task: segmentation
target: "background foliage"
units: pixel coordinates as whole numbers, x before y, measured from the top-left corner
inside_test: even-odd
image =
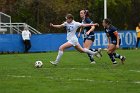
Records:
[[[25,22],[42,32],[45,33],[56,32],[56,31],[54,28],[53,30],[49,27],[49,23],[52,22],[55,24],[60,24],[66,19],[64,18],[67,13],[71,13],[75,16],[75,20],[78,21],[80,21],[79,12],[81,9],[88,9],[90,12],[90,17],[95,21],[93,22],[97,22],[101,24],[103,17],[104,5],[103,7],[104,1],[105,0],[0,0],[0,11],[4,12],[11,15],[12,17],[12,21],[15,22]],[[119,29],[124,30],[131,29],[135,29],[135,27],[140,20],[140,0],[108,0],[108,18],[111,18],[113,22],[113,24],[119,28]],[[59,30],[57,30],[57,32],[64,32],[63,28]],[[102,26],[99,26],[101,27],[95,30],[102,30]]]

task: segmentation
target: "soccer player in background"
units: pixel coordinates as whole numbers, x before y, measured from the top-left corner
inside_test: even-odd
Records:
[[[121,56],[120,54],[116,53],[116,48],[117,50],[120,46],[121,41],[117,31],[118,31],[116,27],[115,27],[111,24],[111,20],[109,19],[104,19],[102,24],[105,30],[105,32],[108,38],[108,46],[107,51],[108,55],[110,58],[113,64],[117,64],[116,60],[115,59],[115,58],[119,58],[121,61],[123,65],[126,58],[125,56]]]
[[[91,47],[94,41],[95,37],[94,32],[95,26],[92,26],[88,27],[82,27],[81,26],[80,31],[78,35],[79,38],[82,32],[83,43],[83,47],[91,50],[92,51],[100,51],[101,49],[102,48],[96,49],[91,49]],[[80,12],[80,16],[82,20],[82,24],[93,24],[93,21],[89,18],[89,14],[88,10],[81,10]],[[88,56],[91,62],[91,64],[95,64],[96,63],[92,55],[88,54]],[[100,54],[101,56],[103,55],[101,54]]]
[[[139,22],[137,27],[136,27],[137,39],[136,45],[136,49],[138,49],[138,46],[140,38],[140,22]]]
[[[25,46],[24,52],[27,53],[31,47],[31,43],[30,40],[31,34],[29,30],[28,29],[27,24],[26,26],[25,24],[24,29],[22,32],[22,37],[24,44],[24,48]]]
[[[88,53],[92,55],[96,55],[96,56],[100,57],[99,52],[100,52],[102,51],[94,52],[86,48],[82,48],[78,41],[78,39],[76,35],[76,32],[79,27],[94,26],[99,24],[82,24],[78,22],[74,21],[74,18],[72,14],[67,14],[65,18],[66,18],[66,22],[62,23],[64,24],[58,25],[53,25],[51,22],[50,26],[53,27],[57,28],[61,28],[65,27],[67,31],[67,39],[68,41],[59,47],[58,55],[57,56],[55,61],[51,61],[50,60],[51,64],[56,65],[59,63],[61,56],[62,58],[63,52],[66,48],[69,48],[73,46],[75,49],[82,53]]]

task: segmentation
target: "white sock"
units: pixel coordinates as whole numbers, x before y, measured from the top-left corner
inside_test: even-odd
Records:
[[[56,60],[56,62],[59,62],[63,54],[63,51],[60,51],[59,49],[58,54]]]
[[[122,57],[124,56],[120,56],[120,59],[124,58]]]
[[[92,55],[96,55],[98,53],[93,51],[92,51],[86,48],[84,48],[84,52]]]

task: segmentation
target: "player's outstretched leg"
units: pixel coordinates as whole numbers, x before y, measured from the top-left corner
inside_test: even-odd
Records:
[[[63,54],[63,51],[67,48],[71,47],[73,45],[68,42],[66,42],[66,43],[60,46],[59,49],[58,54],[55,61],[50,61],[50,63],[56,66],[60,61],[61,58]]]
[[[58,54],[55,61],[50,61],[51,64],[56,65],[58,64],[63,54],[63,51],[59,50],[58,53]]]
[[[80,44],[77,44],[75,47],[75,49],[82,53],[87,53],[91,55],[96,56],[99,58],[100,58],[100,56],[98,52],[97,51],[95,52],[90,50],[86,48],[82,48]]]

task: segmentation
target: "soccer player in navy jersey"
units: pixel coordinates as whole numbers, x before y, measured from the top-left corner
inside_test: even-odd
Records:
[[[91,49],[91,47],[94,41],[95,37],[94,32],[95,26],[92,26],[88,27],[82,27],[81,26],[80,31],[78,35],[79,38],[81,33],[82,33],[83,43],[83,47],[91,50],[92,51],[101,51],[101,48],[95,49]],[[80,16],[82,20],[82,22],[80,23],[85,24],[93,24],[93,21],[89,18],[89,14],[88,10],[81,10],[80,12]],[[91,64],[95,64],[96,63],[94,59],[93,55],[88,54],[88,56],[91,62]],[[99,52],[100,54],[100,56],[102,56],[101,52]]]
[[[118,29],[111,24],[111,20],[109,19],[104,19],[102,24],[105,30],[105,32],[108,38],[108,47],[107,52],[110,58],[113,63],[113,64],[117,64],[116,60],[115,59],[115,58],[119,58],[121,61],[123,65],[125,63],[123,62],[127,59],[126,58],[125,56],[121,56],[121,55],[115,52],[117,48],[118,49],[120,46],[121,42],[120,38],[118,34]]]

